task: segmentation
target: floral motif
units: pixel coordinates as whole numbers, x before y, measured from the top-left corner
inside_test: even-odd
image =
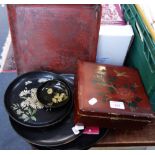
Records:
[[[121,86],[118,86],[116,81],[119,80],[120,77],[127,77],[129,76],[125,73],[127,72],[120,72],[116,70],[113,70],[113,74],[116,74],[114,75],[107,74],[105,70],[97,70],[97,71],[92,82],[96,85],[97,83],[98,85],[98,86],[106,88],[104,92],[99,92],[99,94],[98,95],[102,97],[102,102],[105,103],[113,98],[111,98],[111,97],[116,94],[120,97],[120,99],[124,101],[127,104],[131,111],[136,111],[138,103],[141,102],[142,99],[136,96],[135,95],[136,88],[139,87],[136,83],[131,84],[127,83],[120,87]]]
[[[13,104],[12,108],[16,113],[19,117],[21,119],[25,121],[31,120],[36,121],[36,119],[35,115],[37,111],[37,110],[45,108],[44,107],[44,105],[38,101],[36,93],[37,93],[37,88],[33,88],[29,90],[24,90],[20,92],[19,97],[23,99],[23,100],[19,105],[18,103],[14,104]]]
[[[27,81],[26,80],[25,85],[28,85],[32,83],[32,81]]]
[[[117,88],[117,93],[120,97],[122,100],[127,100],[125,101],[132,102],[134,100],[135,96],[134,92],[127,88]]]
[[[38,81],[38,83],[43,83],[51,79],[44,78],[40,78]]]
[[[23,114],[23,111],[20,109],[19,108],[16,112],[18,116],[19,115]]]
[[[22,92],[18,95],[21,97],[25,96],[29,94],[30,94],[30,90],[25,90],[21,91]]]

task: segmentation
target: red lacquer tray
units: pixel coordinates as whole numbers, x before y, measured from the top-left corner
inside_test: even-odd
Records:
[[[8,5],[8,13],[11,32],[14,50],[14,55],[18,73],[22,73],[37,70],[48,70],[53,71],[57,73],[75,73],[76,68],[76,64],[78,59],[90,61],[96,61],[96,53],[98,38],[98,34],[100,25],[101,11],[101,5],[86,5],[82,4],[80,5]]]

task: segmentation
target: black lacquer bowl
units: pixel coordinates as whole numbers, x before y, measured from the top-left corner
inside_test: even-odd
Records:
[[[70,101],[71,101],[71,91],[67,83],[63,80],[64,81],[60,80],[51,80],[46,82],[38,88],[37,93],[37,97],[40,102],[44,104],[46,108],[59,108],[65,105]]]
[[[4,100],[6,109],[10,117],[15,121],[25,126],[30,127],[45,127],[49,126],[54,125],[62,121],[71,111],[73,104],[73,92],[69,90],[73,89],[73,84],[68,82],[60,75],[50,72],[41,71],[39,72],[30,72],[17,77],[14,81],[10,84],[5,93]],[[45,109],[45,104],[39,101],[37,95],[38,88],[48,81],[52,81],[50,80],[57,81],[62,81],[62,82],[67,88],[68,93],[69,97],[67,101],[63,107],[47,109],[46,107]]]

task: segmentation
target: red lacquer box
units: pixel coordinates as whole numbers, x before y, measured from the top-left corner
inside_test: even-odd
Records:
[[[15,60],[17,68],[18,74],[31,71],[42,70],[46,70],[53,71],[57,73],[75,73],[76,69],[76,64],[78,59],[96,62],[96,54],[98,38],[98,34],[100,26],[101,12],[101,5],[90,5],[92,4],[70,5],[65,4],[63,5],[8,5],[8,13],[14,51]]]
[[[87,62],[79,61],[78,66],[76,82],[75,108],[75,123],[82,123],[87,126],[93,126],[113,128],[138,128],[143,126],[150,122],[154,117],[154,115],[140,78],[138,71],[134,69],[125,67],[121,67],[109,65],[103,65]]]

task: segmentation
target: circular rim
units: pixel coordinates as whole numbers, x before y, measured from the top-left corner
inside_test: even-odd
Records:
[[[10,119],[11,124],[13,128],[20,137],[24,138],[27,142],[33,144],[31,145],[36,145],[42,147],[55,147],[59,146],[57,147],[64,145],[65,145],[73,141],[77,138],[81,136],[82,134],[82,132],[81,132],[77,135],[74,136],[76,137],[73,137],[69,140],[68,141],[63,143],[64,144],[41,144],[34,142],[33,142],[26,138],[21,135],[17,130],[17,129],[14,128],[12,124],[13,122],[13,120],[16,124],[17,122],[12,119],[10,116],[9,120]]]
[[[54,72],[44,71],[33,71],[35,72],[31,72],[25,73],[20,75],[11,82],[7,88],[5,92],[4,99],[4,104],[6,110],[10,118],[11,118],[16,122],[24,126],[34,128],[41,128],[51,126],[53,126],[59,123],[63,120],[65,119],[65,118],[70,112],[73,106],[73,97],[72,98],[70,102],[67,104],[71,105],[67,107],[69,107],[68,110],[64,116],[63,116],[58,120],[54,122],[42,125],[32,125],[26,124],[23,122],[17,119],[9,112],[9,107],[8,109],[7,104],[5,104],[7,101],[6,102],[7,95],[10,89],[13,87],[14,83],[23,77],[27,76],[28,75],[40,73],[43,74],[41,73],[50,74],[52,76],[54,76],[64,81],[66,81],[64,77],[58,74],[52,73]],[[73,87],[73,83],[68,83],[69,88],[72,88]],[[73,93],[74,92],[71,92],[71,96],[73,96]]]
[[[54,81],[56,81],[62,83],[62,86],[63,84],[66,89],[67,89],[68,95],[69,96],[68,99],[61,103],[57,105],[52,105],[46,108],[54,109],[59,108],[66,105],[72,98],[71,93],[71,91],[66,81],[62,80],[61,80],[53,79],[55,80],[50,80],[44,83],[39,87],[38,88],[37,93],[37,97],[40,102],[46,105],[47,104],[49,103],[44,103],[43,98],[41,96],[41,89],[43,89],[47,83]]]
[[[109,130],[106,128],[101,129],[100,134],[101,135],[86,135],[81,133],[83,132],[80,132],[80,134],[75,136],[75,137],[66,142],[65,142],[62,144],[47,144],[47,143],[45,144],[37,143],[28,139],[24,137],[17,131],[18,127],[17,126],[16,130],[12,124],[13,122],[16,123],[15,121],[10,118],[10,122],[13,128],[19,136],[23,138],[29,143],[36,146],[37,147],[42,147],[40,148],[44,147],[43,148],[45,147],[46,149],[50,148],[48,149],[60,149],[60,150],[65,148],[66,149],[71,149],[65,145],[69,145],[67,144],[71,145],[68,143],[72,143],[78,139],[78,138],[83,137],[87,138],[87,137],[91,138],[89,137],[93,138],[93,136],[100,136],[100,137],[88,146],[84,147],[84,146],[81,148],[79,149],[86,149],[91,147],[92,146],[104,137],[106,136]],[[77,148],[72,147],[74,148],[70,148],[74,150],[75,149]]]
[[[44,149],[48,150],[46,149],[51,150],[79,150],[79,148],[76,148],[76,146],[74,147],[67,147],[64,145],[68,145],[68,144],[73,142],[74,140],[70,142],[63,145],[55,146],[42,146],[36,145],[30,142],[29,143],[33,146],[41,150],[43,149],[46,150]],[[105,128],[100,130],[103,130],[100,132],[102,132],[100,137],[94,142],[93,141],[90,145],[86,146],[82,146],[80,149],[81,150],[86,150],[92,147],[107,135],[109,131],[109,129]],[[76,138],[80,138],[81,135],[82,137],[82,133],[79,137]],[[93,135],[88,135],[91,136],[95,136]],[[86,136],[88,136],[87,134]]]

